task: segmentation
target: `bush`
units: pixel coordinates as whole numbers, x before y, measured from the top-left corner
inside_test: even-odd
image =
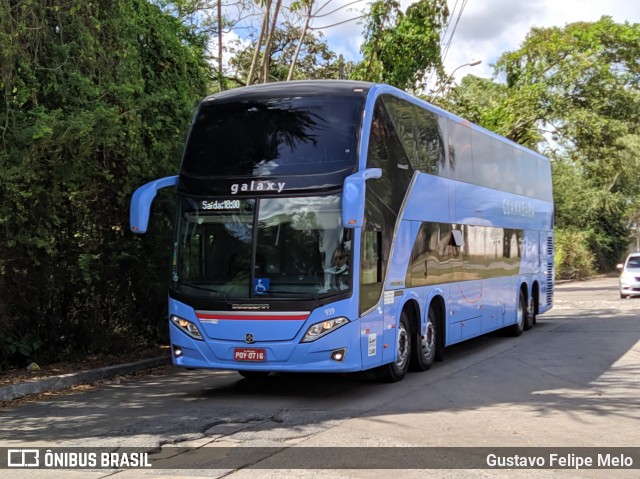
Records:
[[[128,205],[134,188],[158,177],[177,173],[182,147],[196,103],[206,94],[208,73],[203,39],[147,0],[124,0],[105,2],[24,0],[19,2],[0,2],[0,90],[4,94],[0,109],[3,125],[0,144],[0,368],[26,365],[31,359],[42,363],[98,352],[137,347],[143,342],[156,342],[166,320],[166,291],[169,275],[171,205],[160,199],[155,206],[150,234],[141,239],[128,233]]]
[[[593,276],[595,273],[595,257],[589,248],[590,238],[590,234],[572,229],[562,229],[556,228],[555,233],[555,267],[557,279],[570,279],[583,280]]]

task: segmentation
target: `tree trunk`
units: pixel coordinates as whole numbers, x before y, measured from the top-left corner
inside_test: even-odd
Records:
[[[287,78],[287,81],[291,81],[295,67],[300,50],[311,20],[312,16],[312,12],[313,2],[311,2],[308,7],[308,10],[304,27],[299,38],[299,41],[296,47],[294,55],[291,61],[291,63]]]
[[[218,63],[219,61],[218,69],[218,73],[220,89],[221,91],[224,89],[223,72],[223,51],[222,42],[223,38],[222,13],[222,0],[218,0],[217,7],[218,33]]]
[[[259,54],[262,44],[264,37],[265,32],[268,27],[268,22],[271,5],[271,0],[267,0],[261,26],[259,37],[256,44],[252,61],[249,72],[247,76],[246,84],[247,86],[252,84],[254,72],[255,72],[258,61]]]
[[[265,50],[260,67],[261,73],[262,82],[267,84],[268,80],[269,67],[270,59],[270,52],[273,38],[279,13],[280,8],[283,0],[277,0],[273,16],[267,38],[265,42]]]

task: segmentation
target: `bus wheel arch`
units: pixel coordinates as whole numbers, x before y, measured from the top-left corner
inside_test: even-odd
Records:
[[[411,357],[411,345],[413,337],[411,331],[413,330],[410,309],[405,306],[402,310],[396,330],[396,360],[378,367],[374,371],[375,376],[379,381],[388,383],[397,382],[403,379],[408,371]]]

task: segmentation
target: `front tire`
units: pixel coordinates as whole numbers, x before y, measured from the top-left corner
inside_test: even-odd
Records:
[[[409,368],[411,352],[411,338],[408,318],[405,312],[403,311],[398,325],[397,334],[396,350],[397,352],[395,361],[376,368],[374,371],[376,377],[379,381],[391,383],[400,381],[404,378]]]
[[[425,336],[421,335],[418,330],[413,337],[411,355],[410,370],[422,372],[430,369],[435,359],[437,346],[439,338],[437,332],[436,317],[435,313],[431,307],[428,312]]]

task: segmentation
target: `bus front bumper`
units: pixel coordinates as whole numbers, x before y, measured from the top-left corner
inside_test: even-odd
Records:
[[[299,340],[258,342],[251,344],[235,341],[214,340],[207,338],[200,340],[191,338],[174,325],[170,323],[170,331],[173,364],[179,367],[198,369],[211,369],[284,372],[353,372],[362,370],[361,348],[358,322],[354,321],[312,342],[303,343]]]

